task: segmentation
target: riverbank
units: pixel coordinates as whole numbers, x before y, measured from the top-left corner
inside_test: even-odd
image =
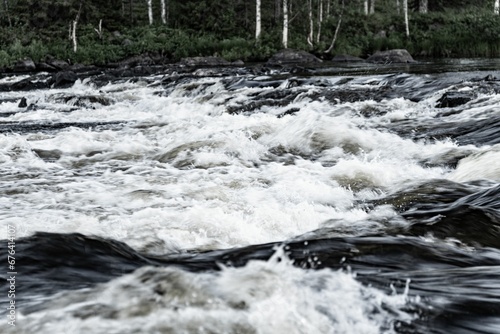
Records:
[[[104,66],[121,62],[132,57],[146,54],[157,64],[175,63],[186,57],[207,56],[219,56],[229,61],[260,62],[266,61],[282,48],[281,39],[281,28],[278,23],[263,30],[260,42],[256,43],[251,30],[240,30],[222,33],[218,31],[197,31],[186,29],[175,29],[162,25],[142,25],[131,27],[124,26],[120,28],[103,26],[99,34],[97,25],[83,22],[78,28],[77,39],[78,50],[74,52],[72,41],[68,39],[67,26],[58,28],[34,29],[27,25],[0,28],[0,68],[11,68],[21,59],[30,58],[36,63],[47,62],[52,59],[61,59],[71,64],[78,64]],[[340,16],[331,16],[323,21],[321,38],[311,46],[307,43],[307,27],[303,25],[290,25],[289,48],[307,50],[322,60],[330,60],[337,55],[346,54],[358,57],[366,58],[378,51],[392,49],[406,49],[417,58],[459,58],[500,57],[500,25],[497,17],[488,11],[462,12],[448,12],[413,13],[410,17],[410,37],[405,37],[403,17],[397,14],[377,13],[368,17],[356,12],[350,12],[343,15],[337,40],[333,49],[329,54],[324,52],[330,44]]]

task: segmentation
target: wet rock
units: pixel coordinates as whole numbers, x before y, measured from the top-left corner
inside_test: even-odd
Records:
[[[17,62],[14,66],[13,70],[16,72],[29,72],[34,71],[36,70],[36,66],[32,59],[28,58],[27,59],[21,60]]]
[[[37,76],[32,76],[30,77],[11,84],[0,84],[0,91],[27,91],[39,89],[44,89],[49,87],[49,84],[47,80],[40,80],[41,78]]]
[[[277,116],[279,118],[281,118],[288,115],[293,115],[300,111],[300,108],[291,108],[282,113]]]
[[[289,49],[285,49],[280,51],[274,55],[268,60],[267,64],[270,65],[294,64],[315,63],[321,63],[322,60],[311,54],[305,51]]]
[[[483,80],[486,81],[497,81],[498,79],[494,76],[491,74],[487,75],[486,78],[485,76]]]
[[[68,71],[71,71],[77,73],[83,73],[87,72],[87,76],[93,75],[97,75],[101,73],[101,71],[94,65],[85,65],[77,63],[72,65],[68,68]]]
[[[413,63],[415,62],[413,58],[407,50],[403,49],[394,49],[392,50],[382,51],[378,51],[367,59],[368,62],[375,63],[389,64],[390,63]]]
[[[71,87],[75,83],[78,78],[76,74],[72,71],[63,71],[56,73],[53,78],[54,84],[53,83],[53,88],[66,88]]]
[[[244,66],[244,62],[241,60],[236,60],[235,62],[234,60],[231,64],[231,65],[238,66]]]
[[[189,58],[185,58],[181,59],[180,63],[181,65],[190,66],[221,66],[230,65],[230,62],[222,58],[218,57],[187,57]]]
[[[19,108],[26,108],[28,106],[27,101],[28,100],[24,97],[22,97],[18,105]]]
[[[96,105],[108,106],[112,104],[113,100],[103,95],[79,95],[60,93],[62,94],[55,94],[49,97],[49,101],[50,100],[56,103],[62,103],[74,106],[81,107],[93,107]]]
[[[36,104],[32,103],[26,108],[26,111],[34,111],[38,109],[38,106]]]
[[[475,97],[473,93],[469,92],[456,92],[450,91],[445,93],[444,93],[438,101],[437,100],[436,108],[451,108],[459,106],[465,104],[470,101]]]
[[[334,62],[348,62],[346,63],[355,62],[364,62],[365,60],[361,58],[349,55],[346,55],[343,54],[339,55],[335,55],[332,60]]]
[[[36,64],[36,69],[39,71],[54,72],[58,70],[54,67],[44,62],[41,62]]]
[[[68,63],[68,62],[60,60],[54,59],[53,60],[47,61],[47,64],[57,69],[58,70],[67,70],[70,66]]]

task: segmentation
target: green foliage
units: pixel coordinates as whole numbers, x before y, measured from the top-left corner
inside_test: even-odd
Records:
[[[220,56],[229,60],[260,61],[266,60],[281,48],[282,20],[276,1],[263,1],[262,6],[262,34],[258,44],[254,39],[255,5],[253,1],[219,0],[199,0],[169,1],[169,20],[167,26],[160,23],[159,0],[153,0],[155,22],[151,27],[148,23],[146,1],[128,0],[87,0],[83,2],[77,29],[78,51],[74,53],[68,35],[69,24],[79,12],[80,0],[9,0],[12,28],[3,11],[0,21],[0,67],[9,65],[21,58],[29,57],[36,61],[43,61],[47,55],[73,62],[103,64],[115,62],[127,57],[147,53],[159,54],[173,61],[190,56]],[[429,14],[410,13],[410,38],[405,37],[403,17],[397,13],[394,1],[378,0],[375,15],[365,16],[359,1],[346,1],[345,10],[341,10],[340,2],[333,1],[330,16],[324,18],[321,39],[311,51],[306,39],[309,27],[307,2],[293,0],[290,16],[289,47],[307,50],[324,56],[323,52],[330,44],[342,12],[342,23],[333,53],[343,53],[358,56],[366,56],[380,50],[406,47],[415,57],[500,57],[500,18],[493,15],[490,3],[471,0],[441,0],[429,1]],[[102,18],[102,39],[95,31]]]

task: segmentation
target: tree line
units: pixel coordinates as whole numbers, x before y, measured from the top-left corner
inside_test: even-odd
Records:
[[[23,48],[31,48],[35,54],[35,41],[43,46],[57,44],[56,51],[69,57],[68,52],[85,52],[79,47],[87,47],[89,54],[79,56],[90,58],[92,52],[99,52],[100,59],[113,59],[129,54],[154,51],[164,53],[173,58],[189,55],[208,55],[225,52],[228,57],[258,60],[281,48],[289,47],[308,50],[317,54],[349,53],[356,55],[365,55],[380,49],[404,47],[427,56],[492,55],[500,53],[497,38],[500,32],[499,0],[0,0],[0,57],[12,59],[14,53],[21,54]],[[477,49],[461,55],[459,48],[472,45]]]

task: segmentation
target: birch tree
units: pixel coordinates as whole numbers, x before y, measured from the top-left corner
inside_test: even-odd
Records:
[[[339,20],[337,24],[333,38],[331,43],[328,49],[323,52],[325,53],[330,53],[332,49],[333,50],[340,28],[342,22],[342,18],[345,6],[345,4],[344,0],[342,0],[342,6],[341,11],[339,16]]]
[[[405,23],[406,35],[407,39],[410,35],[409,30],[408,11],[408,0],[403,0],[403,5],[404,19]]]
[[[319,0],[318,9],[318,26],[316,42],[318,43],[320,42],[322,25],[323,17],[323,0]]]
[[[370,8],[369,12],[370,14],[374,14],[375,12],[375,1],[377,0],[370,0]]]
[[[166,0],[161,0],[161,16],[162,22],[163,24],[167,24],[167,18],[166,11],[167,13],[166,6]]]
[[[494,5],[494,13],[495,15],[499,15],[500,13],[500,0],[495,0]]]
[[[419,0],[419,12],[423,14],[426,14],[428,11],[428,0]]]
[[[400,1],[398,0],[396,0],[396,4],[397,12],[398,16],[400,13]]]
[[[152,25],[153,23],[153,15],[152,0],[147,0],[148,11],[149,25]]]
[[[255,37],[256,41],[259,41],[261,33],[261,0],[256,0],[256,24]]]
[[[283,46],[285,49],[288,48],[288,22],[288,0],[283,0],[283,31],[282,42]]]
[[[76,30],[77,26],[80,16],[82,7],[82,3],[80,1],[80,6],[76,16],[74,20],[70,23],[69,34],[70,41],[71,39],[73,43],[73,49],[74,53],[76,53],[78,48],[77,41]]]
[[[365,15],[368,15],[369,13],[369,0],[364,0],[364,11]]]
[[[313,44],[314,28],[313,15],[312,0],[308,0],[308,7],[309,27],[309,31],[307,39],[307,42],[311,49],[313,48]]]

